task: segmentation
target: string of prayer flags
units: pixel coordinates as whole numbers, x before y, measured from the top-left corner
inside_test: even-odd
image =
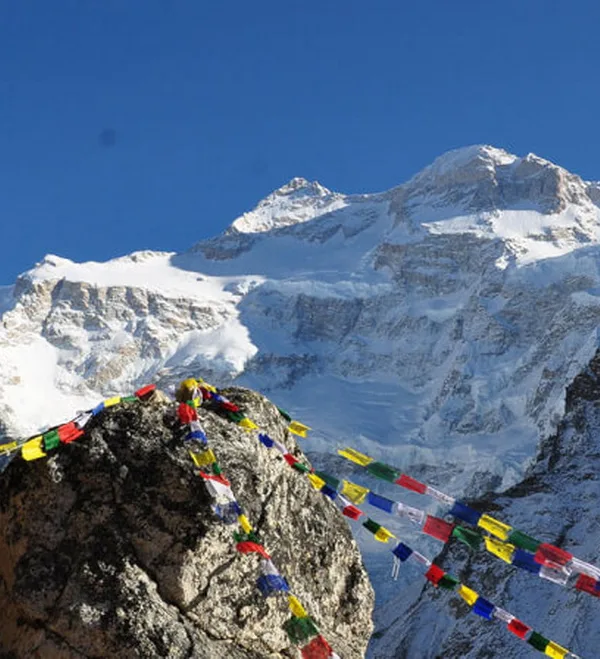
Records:
[[[269,554],[253,529],[252,525],[235,498],[229,480],[223,475],[214,452],[208,445],[208,439],[199,423],[194,405],[179,403],[178,416],[181,423],[188,426],[186,445],[195,447],[193,440],[202,441],[201,451],[193,448],[189,453],[213,500],[212,509],[226,523],[238,522],[241,532],[235,531],[236,550],[243,555],[255,554],[260,556],[261,573],[256,582],[256,587],[264,597],[273,597],[283,594],[287,596],[292,618],[285,623],[284,628],[293,643],[300,644],[308,643],[299,649],[303,659],[339,659],[320,632],[314,620],[309,616],[297,597],[290,592],[290,586],[274,565]],[[324,481],[310,471],[309,467],[301,463],[299,459],[289,453],[284,445],[272,439],[265,433],[258,433],[258,439],[265,447],[277,449],[291,467],[307,474],[314,486],[322,490],[327,487]],[[250,431],[259,428],[241,412],[237,406],[218,394],[216,390],[210,393],[214,402],[218,403],[232,420]],[[362,513],[345,499],[348,514]],[[332,490],[332,498],[337,498],[337,490]]]
[[[459,520],[480,528],[515,549],[511,564],[536,574],[545,579],[564,585],[572,572],[589,575],[600,580],[600,568],[576,558],[569,552],[540,541],[487,514],[482,513],[448,495],[409,476],[390,466],[375,462],[374,459],[349,447],[338,450],[338,454],[354,463],[364,467],[373,475],[389,482],[394,472],[400,474],[393,482],[397,485],[414,492],[430,496],[450,507],[448,514]],[[473,548],[479,547],[484,536],[477,537],[474,532],[459,525],[452,533],[458,540]],[[509,547],[505,547],[486,541],[486,549],[506,562],[512,551]],[[421,524],[419,517],[414,512],[408,513],[408,508],[396,501],[396,514],[410,518]],[[543,573],[540,568],[532,564],[528,552],[532,552],[536,557],[535,561],[546,568]]]

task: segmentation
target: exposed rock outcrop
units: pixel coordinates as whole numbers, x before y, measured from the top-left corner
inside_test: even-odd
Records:
[[[214,515],[202,480],[193,472],[173,403],[159,402],[131,403],[107,410],[90,422],[85,436],[73,444],[61,447],[54,458],[30,463],[15,459],[0,479],[0,646],[3,657],[191,657],[218,659],[298,656],[281,627],[289,616],[285,597],[263,598],[255,586],[260,559],[236,553],[232,530]],[[314,490],[307,479],[239,427],[211,411],[200,409],[201,420],[238,499],[282,573],[342,659],[362,658],[371,630],[372,591],[356,545],[345,522],[333,503]],[[257,394],[239,389],[227,393],[264,429],[296,454],[301,455],[276,408]]]

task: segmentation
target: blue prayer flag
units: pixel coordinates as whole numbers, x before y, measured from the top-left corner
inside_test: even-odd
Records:
[[[369,504],[374,506],[389,513],[393,513],[393,507],[395,502],[382,496],[376,494],[371,491],[370,490],[367,496],[367,501]]]
[[[473,525],[477,525],[478,522],[482,515],[483,514],[475,510],[463,503],[459,501],[455,501],[453,508],[450,510],[449,514],[462,520]]]
[[[493,616],[493,611],[495,607],[492,603],[485,599],[479,596],[472,608],[473,612],[478,615],[486,619],[491,620]]]
[[[411,548],[401,542],[391,551],[400,561],[406,561],[414,551]]]

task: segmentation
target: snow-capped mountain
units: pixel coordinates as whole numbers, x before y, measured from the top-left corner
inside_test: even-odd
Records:
[[[453,490],[514,483],[531,457],[539,438],[550,433],[563,408],[564,387],[590,358],[597,346],[599,210],[600,188],[532,154],[522,159],[492,147],[478,146],[447,153],[408,182],[385,193],[352,196],[331,192],[319,184],[296,178],[233,223],[222,236],[199,243],[183,254],[140,252],[105,263],[76,263],[51,255],[1,292],[2,326],[0,337],[1,420],[11,433],[29,433],[109,394],[127,391],[151,378],[168,385],[185,373],[201,373],[220,384],[236,381],[266,392],[319,431],[308,448],[325,449],[335,439],[350,441],[402,466],[418,463],[446,465]]]
[[[552,435],[565,410],[565,387],[584,369],[598,348],[600,316],[600,184],[587,182],[538,156],[518,157],[486,145],[446,153],[408,182],[384,193],[345,196],[298,177],[270,195],[218,237],[198,243],[183,253],[139,252],[104,263],[77,263],[52,255],[0,291],[0,423],[9,436],[26,435],[69,418],[106,396],[126,393],[151,380],[168,389],[184,376],[200,375],[220,386],[234,382],[258,389],[314,429],[304,447],[325,464],[338,465],[328,457],[337,442],[352,445],[379,459],[428,477],[453,495],[471,496],[517,483],[535,454],[539,441]],[[378,575],[390,566],[387,552],[366,557],[382,599],[392,594]]]

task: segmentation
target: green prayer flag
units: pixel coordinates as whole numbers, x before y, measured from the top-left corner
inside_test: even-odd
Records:
[[[236,531],[232,533],[236,543],[245,542],[254,542],[260,545],[260,540],[257,534],[253,531],[246,533]]]
[[[293,464],[293,468],[303,473],[306,473],[310,471],[310,468],[306,465],[298,462]]]
[[[363,526],[374,534],[378,532],[381,527],[381,525],[377,523],[373,520],[369,518],[363,523]]]
[[[534,631],[531,635],[527,642],[540,652],[544,652],[550,641],[544,637],[540,634]]]
[[[319,634],[319,630],[316,624],[312,618],[308,616],[303,618],[292,616],[284,625],[284,629],[288,635],[292,643],[303,643],[310,638]]]
[[[482,535],[478,532],[458,525],[452,531],[452,536],[472,549],[477,549],[480,547],[482,540]]]
[[[509,536],[507,541],[517,547],[521,549],[529,551],[535,554],[541,542],[522,532],[516,530],[511,532]]]
[[[291,416],[286,411],[279,407],[277,408],[280,414],[286,421],[290,422],[293,420]]]
[[[315,471],[314,473],[325,482],[329,486],[336,490],[339,488],[341,481],[336,478],[329,475],[323,472]]]
[[[247,417],[241,412],[237,412],[227,411],[226,414],[229,420],[234,421],[232,422],[238,423]]]
[[[121,400],[122,403],[127,402],[136,402],[140,400],[135,396],[125,396],[127,397],[122,397]]]
[[[458,585],[460,581],[453,576],[447,573],[445,573],[438,582],[438,586],[445,589],[450,590],[454,590],[457,585]]]
[[[212,464],[212,469],[214,474],[217,475],[217,476],[222,474],[222,470],[218,464],[217,462],[216,462]]]
[[[54,449],[58,447],[60,443],[59,435],[57,430],[53,430],[43,435],[43,440],[44,450],[47,451]]]
[[[397,480],[400,476],[400,472],[390,466],[380,462],[372,462],[366,466],[367,471],[373,475],[381,479],[385,480],[389,482],[393,482]]]

